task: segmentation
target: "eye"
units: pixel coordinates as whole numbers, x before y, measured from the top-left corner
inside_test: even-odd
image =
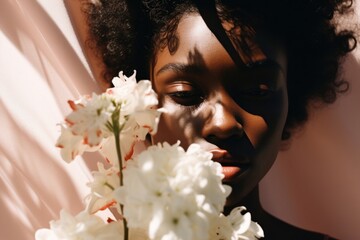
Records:
[[[180,83],[174,83],[170,86],[168,88],[167,95],[176,103],[185,106],[194,106],[198,105],[203,101],[204,97],[204,95],[200,89],[191,83],[186,82],[186,83],[182,82]]]

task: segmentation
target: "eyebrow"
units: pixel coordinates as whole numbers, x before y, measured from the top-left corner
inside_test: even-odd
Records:
[[[174,71],[178,73],[196,74],[198,75],[202,74],[207,71],[206,67],[201,65],[196,64],[178,63],[168,63],[162,67],[156,72],[156,76],[157,76],[162,73],[168,71]],[[284,70],[280,65],[280,64],[272,59],[266,58],[265,60],[253,62],[252,64],[245,65],[245,69],[267,68],[274,68],[278,70],[284,74]]]
[[[168,63],[162,67],[156,72],[156,76],[164,72],[169,71],[174,71],[178,73],[200,74],[204,73],[206,70],[206,68],[207,67],[196,64],[177,63]]]

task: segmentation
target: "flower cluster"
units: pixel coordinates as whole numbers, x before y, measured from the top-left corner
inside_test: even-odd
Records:
[[[62,132],[57,142],[56,146],[61,148],[61,155],[64,160],[70,162],[78,155],[82,154],[86,151],[99,151],[114,165],[118,165],[118,157],[115,150],[114,131],[116,130],[121,131],[120,138],[121,143],[120,147],[123,154],[123,160],[131,159],[132,154],[135,141],[144,140],[147,133],[156,133],[161,110],[156,109],[158,102],[157,97],[151,86],[151,82],[147,80],[142,80],[137,83],[135,78],[136,72],[130,77],[125,77],[121,71],[119,77],[115,77],[112,82],[115,87],[107,89],[105,93],[98,95],[94,93],[91,97],[85,96],[76,101],[68,101],[70,106],[73,111],[65,118],[65,122],[62,125]]]
[[[264,237],[264,233],[260,225],[256,223],[251,221],[251,214],[248,212],[243,215],[242,212],[247,210],[245,207],[237,207],[232,210],[228,216],[224,216],[223,214],[220,214],[219,218],[216,219],[211,227],[210,238],[212,240],[247,240],[256,239]]]
[[[124,204],[124,216],[128,221],[129,227],[140,228],[147,226],[150,239],[209,239],[205,233],[209,232],[209,226],[212,219],[216,219],[222,210],[226,199],[231,190],[229,186],[222,185],[221,181],[223,177],[220,164],[212,161],[212,154],[208,153],[201,149],[199,145],[192,144],[186,152],[178,144],[172,145],[165,143],[162,145],[152,146],[137,156],[131,161],[127,162],[127,165],[123,172],[124,176],[124,186],[120,187],[116,194],[116,198],[120,203]]]
[[[93,181],[87,184],[92,191],[87,198],[86,210],[74,216],[62,210],[59,220],[50,222],[50,229],[39,229],[36,234],[36,240],[95,239],[105,240],[110,239],[150,239],[172,240],[205,239],[217,240],[256,239],[264,236],[260,225],[251,221],[250,213],[241,214],[246,209],[241,207],[232,211],[228,217],[221,213],[225,204],[226,198],[231,193],[231,187],[222,184],[223,175],[221,165],[211,160],[212,154],[201,149],[199,145],[193,144],[185,151],[179,143],[172,145],[165,143],[152,146],[138,154],[134,155],[135,142],[145,140],[146,135],[156,133],[160,115],[163,110],[156,108],[158,102],[156,94],[151,87],[151,82],[147,80],[136,82],[135,73],[129,79],[120,72],[119,76],[113,79],[113,87],[102,94],[83,97],[77,101],[68,101],[72,111],[61,125],[62,131],[56,145],[61,148],[61,155],[67,163],[87,151],[99,151],[104,157],[108,164],[98,163],[98,170],[93,172]],[[98,211],[111,207],[120,214],[120,219],[106,223],[94,214]]]

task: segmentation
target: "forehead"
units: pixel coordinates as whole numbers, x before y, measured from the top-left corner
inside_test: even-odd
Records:
[[[157,53],[157,66],[161,66],[169,62],[173,61],[185,63],[191,62],[194,63],[207,65],[211,65],[215,59],[214,56],[216,55],[224,61],[227,65],[231,60],[216,38],[208,28],[202,18],[198,15],[190,14],[192,15],[186,15],[182,17],[177,28],[176,36],[178,41],[177,50],[172,52],[166,47]]]
[[[234,64],[229,55],[214,35],[208,28],[201,16],[196,13],[185,14],[180,20],[176,32],[178,43],[176,51],[170,52],[167,47],[164,48],[155,53],[156,64],[153,70],[156,73],[158,67],[174,60],[181,62],[197,61],[207,65],[213,65],[214,61],[218,65],[225,65]],[[233,43],[245,65],[251,62],[261,62],[265,60],[270,60],[282,66],[286,66],[286,58],[284,58],[285,52],[279,41],[266,32],[259,31],[254,34],[254,39],[246,39],[247,50],[246,55],[239,45],[243,43],[234,42],[237,36],[231,37]],[[224,22],[223,25],[226,30],[230,30],[233,26],[229,23]],[[235,34],[242,35],[242,29],[236,28]]]

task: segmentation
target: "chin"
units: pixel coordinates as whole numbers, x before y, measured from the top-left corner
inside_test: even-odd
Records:
[[[229,213],[233,208],[241,206],[245,206],[248,210],[259,204],[258,191],[258,182],[253,179],[249,173],[245,173],[236,181],[228,182],[224,182],[224,184],[231,186],[232,190],[231,194],[227,198],[225,206],[224,213]],[[259,176],[256,176],[257,181]]]

